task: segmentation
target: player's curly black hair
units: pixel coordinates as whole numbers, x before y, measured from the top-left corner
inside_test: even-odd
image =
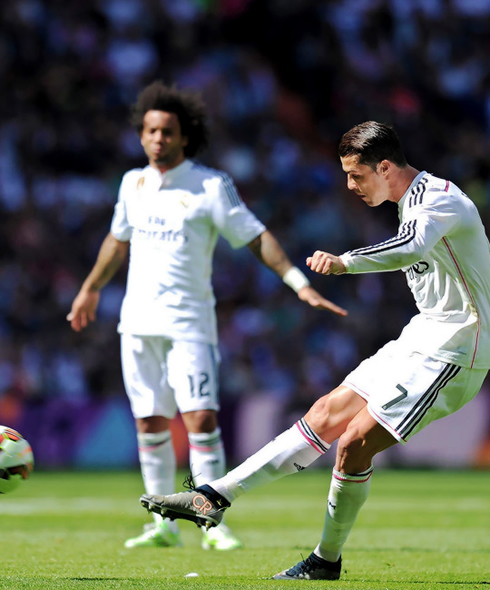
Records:
[[[199,94],[186,90],[178,90],[175,85],[169,86],[158,79],[143,89],[138,96],[136,103],[132,106],[131,115],[131,122],[140,136],[143,129],[143,120],[146,113],[150,110],[157,110],[175,113],[179,119],[182,135],[188,137],[188,142],[184,149],[185,157],[192,157],[201,152],[207,147],[209,140],[209,130],[205,106]]]
[[[392,127],[388,125],[374,121],[368,121],[355,126],[343,135],[339,145],[338,152],[339,156],[342,157],[357,155],[359,164],[363,164],[369,166],[374,170],[381,161],[386,159],[394,163],[400,167],[405,167],[407,162],[398,136]]]

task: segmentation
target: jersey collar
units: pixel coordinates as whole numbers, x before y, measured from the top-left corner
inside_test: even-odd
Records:
[[[427,173],[426,171],[422,171],[414,178],[412,182],[403,196],[398,202],[398,207],[400,211],[402,210],[405,200],[412,190],[420,181]]]
[[[175,181],[178,178],[182,175],[187,173],[190,169],[192,165],[192,162],[186,159],[182,163],[175,167],[163,173],[162,173],[157,169],[149,165],[146,168],[146,174],[153,178],[157,178],[161,188],[166,188],[172,185]]]

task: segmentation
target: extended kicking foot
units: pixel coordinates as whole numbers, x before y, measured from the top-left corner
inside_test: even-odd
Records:
[[[177,519],[182,519],[189,520],[196,523],[199,527],[203,526],[208,529],[219,524],[223,517],[224,510],[230,506],[229,502],[209,486],[205,485],[192,490],[164,496],[145,494],[141,496],[140,501],[143,507],[149,511],[154,512],[172,520]]]
[[[340,578],[341,568],[341,558],[335,563],[324,560],[313,553],[311,553],[305,560],[301,561],[291,568],[283,571],[273,576],[273,579],[286,580],[336,580]]]
[[[126,540],[124,544],[125,548],[170,547],[181,547],[182,543],[179,532],[172,532],[167,523],[163,522],[161,524],[149,523],[144,526],[144,531],[141,535]]]

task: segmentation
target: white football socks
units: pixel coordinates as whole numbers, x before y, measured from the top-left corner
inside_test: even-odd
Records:
[[[172,443],[171,432],[167,430],[157,433],[137,433],[138,448],[141,470],[146,493],[154,495],[165,495],[175,493],[176,459]],[[164,519],[172,532],[177,532],[178,528],[177,523],[168,519]],[[160,515],[153,513],[153,517],[156,524],[160,524],[163,520]]]
[[[209,485],[230,502],[246,492],[256,487],[304,469],[325,453],[330,448],[329,444],[318,437],[302,418],[290,428],[281,434],[240,465],[218,480],[210,481]]]
[[[192,475],[196,487],[223,476],[225,472],[225,457],[223,444],[221,436],[221,430],[219,427],[210,433],[188,433],[189,447],[189,461]]]
[[[373,469],[372,467],[366,471],[355,475],[345,474],[333,469],[326,514],[321,540],[313,553],[328,561],[335,562],[339,559],[344,545],[360,510],[368,496]]]

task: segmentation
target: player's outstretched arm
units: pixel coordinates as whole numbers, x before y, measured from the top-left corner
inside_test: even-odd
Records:
[[[309,285],[309,281],[299,269],[294,267],[283,248],[271,233],[267,230],[260,235],[248,244],[249,248],[260,261],[267,266],[282,278],[286,284],[292,288],[298,295],[299,299],[307,303],[317,309],[330,311],[341,316],[346,316],[348,312],[325,298]]]
[[[129,247],[129,242],[122,242],[117,240],[110,232],[106,237],[100,249],[96,263],[84,282],[78,294],[74,299],[71,310],[66,319],[71,323],[72,329],[78,332],[87,327],[90,322],[96,320],[96,312],[100,296],[100,291],[114,275],[121,265],[127,255]]]
[[[312,256],[307,258],[306,263],[312,271],[326,275],[333,274],[337,275],[346,273],[346,268],[340,257],[334,255],[329,253],[317,250]]]
[[[336,305],[336,304],[325,298],[309,285],[299,290],[297,293],[299,299],[307,303],[317,309],[330,311],[340,316],[347,316],[348,312],[344,309]]]

